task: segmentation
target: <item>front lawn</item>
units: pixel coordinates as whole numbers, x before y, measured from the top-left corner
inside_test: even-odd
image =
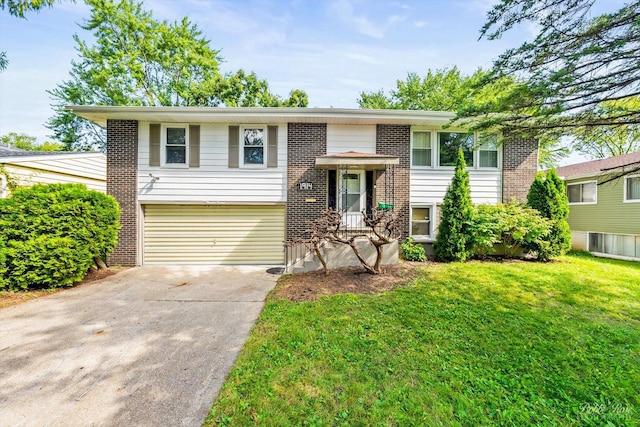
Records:
[[[573,254],[553,263],[514,262],[496,263],[439,264],[426,267],[414,284],[376,295],[337,295],[303,303],[270,299],[210,413],[205,425],[336,425],[640,425],[640,264]]]

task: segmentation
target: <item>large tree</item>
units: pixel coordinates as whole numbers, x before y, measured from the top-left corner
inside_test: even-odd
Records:
[[[62,151],[65,147],[61,144],[54,142],[46,141],[41,144],[37,142],[37,138],[23,133],[19,134],[14,132],[11,132],[0,137],[0,144],[11,147],[29,151]]]
[[[511,78],[507,77],[482,86],[478,84],[485,81],[487,71],[480,69],[470,75],[463,74],[456,66],[433,70],[429,69],[423,79],[417,73],[408,73],[406,80],[397,80],[395,89],[385,94],[382,89],[376,92],[362,92],[358,101],[360,108],[424,110],[435,111],[457,111],[470,108],[476,104],[489,105],[495,102],[501,93],[510,89],[517,83]]]
[[[173,22],[155,20],[150,11],[144,9],[142,3],[134,0],[122,0],[116,3],[110,0],[85,0],[92,10],[90,18],[79,27],[91,32],[95,41],[91,44],[74,35],[79,58],[71,64],[70,78],[50,91],[56,113],[47,124],[56,138],[72,149],[104,148],[105,142],[104,130],[66,110],[65,105],[76,104],[154,106],[307,106],[307,94],[300,90],[292,91],[287,101],[270,92],[267,82],[258,78],[254,73],[247,73],[242,70],[221,74],[219,65],[222,60],[218,51],[211,48],[209,42],[197,27],[186,18]]]
[[[640,1],[636,0],[624,4],[620,9],[597,15],[593,13],[594,3],[611,9],[611,2],[593,0],[501,0],[487,13],[487,20],[480,35],[493,41],[519,25],[529,25],[540,30],[535,38],[505,52],[495,60],[492,70],[484,79],[484,83],[491,83],[508,76],[523,80],[522,84],[503,94],[494,106],[478,105],[460,112],[460,116],[476,115],[483,118],[479,127],[505,126],[540,137],[544,141],[555,140],[562,135],[571,135],[574,130],[605,127],[610,128],[640,124],[640,110],[624,110],[600,108],[606,102],[626,99],[640,95]]]
[[[480,69],[472,76],[463,75],[458,68],[454,67],[433,70],[429,69],[423,79],[416,73],[408,73],[406,80],[396,80],[396,89],[385,94],[382,89],[376,92],[362,92],[358,101],[360,108],[387,109],[425,110],[436,111],[456,111],[464,106],[469,106],[473,101],[475,94],[473,90],[473,81],[485,73]]]
[[[577,151],[592,158],[597,159],[626,154],[634,152],[640,151],[640,124],[626,124],[628,125],[610,126],[601,126],[595,127],[585,126],[577,128],[572,132],[573,138],[572,148]],[[640,97],[636,96],[614,101],[606,101],[595,107],[594,112],[596,115],[609,116],[613,114],[630,113],[640,111]]]

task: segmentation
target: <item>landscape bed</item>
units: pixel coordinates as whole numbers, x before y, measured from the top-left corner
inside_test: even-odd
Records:
[[[286,296],[295,295],[296,277],[284,277],[269,298],[263,312],[212,409],[205,425],[246,425],[250,423],[269,425],[498,425],[640,425],[640,263],[595,258],[585,254],[574,254],[549,263],[523,262],[483,262],[432,264],[417,268],[415,278],[408,272],[407,284],[385,292],[364,295],[342,294],[295,302],[283,297],[280,288],[287,286]],[[309,286],[309,280],[301,277],[300,291]]]

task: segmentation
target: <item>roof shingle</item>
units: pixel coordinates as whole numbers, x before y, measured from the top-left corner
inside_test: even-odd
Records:
[[[557,172],[560,177],[567,178],[578,176],[593,174],[630,165],[640,164],[640,152],[633,153],[585,162],[561,167],[557,168]]]

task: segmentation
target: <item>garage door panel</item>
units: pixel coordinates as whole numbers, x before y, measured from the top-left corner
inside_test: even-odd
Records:
[[[145,212],[144,231],[144,264],[279,264],[283,262],[284,206],[186,206],[164,205],[147,205],[143,207]]]

